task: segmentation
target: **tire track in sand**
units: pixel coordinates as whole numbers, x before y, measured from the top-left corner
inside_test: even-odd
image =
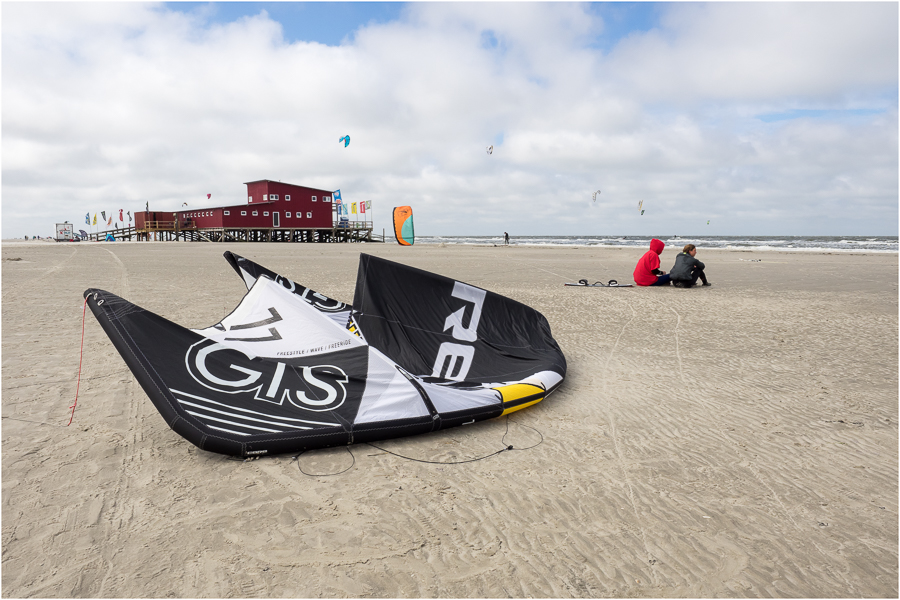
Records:
[[[110,254],[117,264],[119,268],[120,282],[122,283],[116,288],[122,291],[116,295],[127,296],[129,293],[128,277],[127,268],[118,256],[111,250],[107,248],[102,248]]]
[[[637,317],[637,312],[632,303],[627,298],[616,295],[607,297],[611,301],[620,305],[624,303],[630,310],[631,316],[622,326],[604,363],[602,378],[602,386],[606,418],[610,428],[610,436],[613,442],[617,464],[620,471],[626,487],[629,504],[636,520],[638,531],[646,558],[651,565],[656,562],[656,558],[650,550],[645,529],[638,509],[634,486],[628,471],[627,461],[620,443],[620,436],[617,431],[615,414],[609,400],[608,382],[610,378],[610,366],[622,339],[626,331]],[[519,260],[508,258],[507,261],[521,265],[525,264],[529,269],[543,271],[567,282],[578,281],[579,277],[575,275],[565,275]],[[650,569],[651,584],[655,587],[659,587],[659,580],[655,569]]]
[[[709,412],[708,404],[695,393],[685,373],[680,348],[680,327],[683,320],[679,312],[669,305],[664,305],[676,316],[676,323],[673,332],[679,377],[684,387],[689,393],[690,398]],[[744,464],[762,486],[767,489],[791,524],[793,528],[803,534],[804,530],[794,519],[789,508],[785,505],[781,497],[770,483],[762,474],[750,458],[746,458]],[[745,454],[740,443],[733,439],[724,428],[720,428],[719,434],[732,445],[739,454]],[[811,538],[807,539],[824,558],[827,562],[831,556]],[[844,578],[845,582],[855,590],[855,586]]]
[[[673,332],[679,377],[687,389],[690,389],[688,380],[684,371],[680,347],[679,331],[682,320],[681,315],[672,307],[668,306],[669,310],[676,315],[676,324]],[[749,469],[760,483],[769,490],[772,496],[778,503],[794,527],[800,530],[799,526],[793,518],[779,496],[770,484],[764,480],[759,471],[748,459],[747,464]],[[723,430],[722,435],[737,447],[739,446]],[[691,391],[691,396],[697,401],[695,394]]]
[[[126,418],[127,433],[122,444],[122,452],[116,466],[116,479],[113,485],[111,501],[104,499],[104,504],[108,506],[106,517],[103,521],[106,531],[104,536],[109,543],[104,543],[101,552],[101,556],[106,566],[105,572],[100,580],[96,595],[100,597],[104,596],[108,584],[116,572],[116,557],[123,545],[120,540],[130,529],[127,524],[133,519],[135,511],[133,501],[125,502],[122,498],[133,498],[134,494],[129,493],[133,481],[132,471],[140,457],[139,442],[143,439],[142,424],[145,419],[143,402],[136,401],[135,384],[133,376],[125,389],[125,396],[122,400],[128,407]],[[129,285],[127,268],[120,258],[110,249],[104,247],[116,264],[116,294],[126,298],[129,293]]]
[[[2,295],[4,298],[8,295],[19,295],[20,290],[30,287],[38,283],[42,280],[53,275],[61,272],[75,257],[78,252],[78,248],[73,248],[70,254],[59,262],[45,269],[32,278],[26,280],[20,283],[10,284],[8,281],[4,282],[3,291]]]
[[[636,520],[643,547],[648,561],[652,564],[655,559],[649,549],[646,535],[638,509],[634,494],[634,487],[628,472],[624,455],[619,443],[619,436],[617,432],[615,416],[609,402],[608,382],[610,365],[622,338],[629,326],[637,318],[637,313],[631,303],[626,300],[625,303],[631,311],[631,317],[621,328],[610,351],[604,364],[602,384],[605,410],[616,455],[616,461],[626,485],[629,503]],[[659,583],[655,570],[651,569],[650,574],[652,584],[655,588]]]

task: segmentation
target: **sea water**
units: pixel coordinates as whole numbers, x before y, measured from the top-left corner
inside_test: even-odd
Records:
[[[891,236],[666,236],[510,236],[510,245],[525,246],[580,246],[603,247],[631,247],[648,248],[652,238],[656,237],[666,243],[667,247],[679,248],[689,243],[705,249],[727,249],[765,251],[898,253],[898,237]],[[505,239],[501,236],[416,236],[415,244],[503,245]]]

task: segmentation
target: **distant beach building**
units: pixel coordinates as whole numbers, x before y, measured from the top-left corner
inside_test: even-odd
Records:
[[[284,227],[299,228],[332,228],[333,216],[331,191],[312,188],[268,180],[246,182],[248,199],[247,204],[219,207],[181,210],[175,212],[153,211],[137,212],[135,222],[140,230],[147,221],[173,221],[173,215],[183,227],[212,228],[280,228]]]
[[[245,183],[247,187],[247,204],[207,208],[192,208],[176,211],[145,211],[136,213],[134,229],[139,239],[178,239],[201,241],[357,241],[371,239],[371,222],[345,223],[338,227],[340,215],[335,214],[332,191],[264,179]]]

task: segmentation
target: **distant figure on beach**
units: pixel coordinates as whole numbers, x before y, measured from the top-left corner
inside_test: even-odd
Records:
[[[710,286],[704,271],[705,267],[704,263],[695,258],[697,251],[695,245],[691,244],[687,244],[676,258],[675,263],[671,270],[670,277],[675,287],[679,287],[690,288],[697,284],[699,278],[702,282],[702,286]]]
[[[504,232],[504,245],[509,245],[509,236],[508,232]]]
[[[644,254],[638,262],[634,271],[633,276],[635,283],[639,286],[646,286],[669,285],[670,281],[670,276],[664,271],[660,269],[660,256],[665,246],[663,241],[653,238],[650,243],[650,250]]]

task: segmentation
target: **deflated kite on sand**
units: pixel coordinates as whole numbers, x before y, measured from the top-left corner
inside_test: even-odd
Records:
[[[203,450],[238,456],[281,453],[419,434],[500,416],[539,402],[562,383],[567,364],[544,316],[524,304],[452,279],[362,253],[352,307],[314,291],[228,251],[225,258],[243,279],[249,290],[237,307],[219,322],[205,329],[187,329],[104,290],[89,289],[84,293],[91,310],[159,412],[174,431]]]

